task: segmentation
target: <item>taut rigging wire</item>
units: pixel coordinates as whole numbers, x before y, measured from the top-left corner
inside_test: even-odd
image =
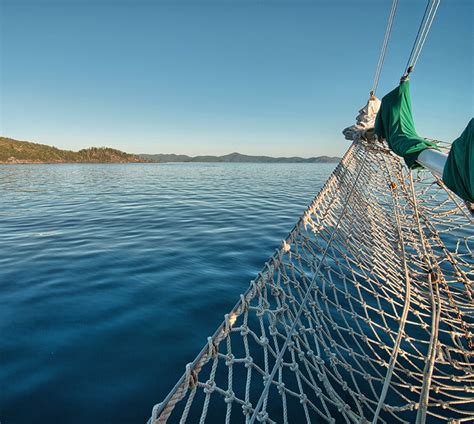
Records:
[[[428,0],[423,17],[421,22],[406,65],[404,75],[408,76],[414,69],[426,40],[437,11],[441,0]]]
[[[379,56],[373,83],[371,94],[375,94],[379,81],[381,73],[385,58],[386,51],[392,30],[394,19],[396,12],[398,4],[398,0],[392,0],[392,4],[390,14],[388,20],[384,38]]]

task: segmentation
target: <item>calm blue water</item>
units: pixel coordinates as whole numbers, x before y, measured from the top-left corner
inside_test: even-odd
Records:
[[[308,205],[334,167],[328,164],[132,164],[128,165],[64,165],[0,166],[0,420],[2,424],[43,423],[145,423],[154,404],[165,396],[223,318]]]

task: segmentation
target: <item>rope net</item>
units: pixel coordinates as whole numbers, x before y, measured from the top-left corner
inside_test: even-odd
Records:
[[[353,143],[322,189],[285,240],[204,347],[163,402],[154,406],[149,423],[179,422],[202,423],[303,423],[330,422],[334,423],[471,422],[474,418],[474,384],[472,335],[474,326],[473,281],[474,237],[471,218],[465,205],[427,171],[409,171],[384,144],[358,142]]]

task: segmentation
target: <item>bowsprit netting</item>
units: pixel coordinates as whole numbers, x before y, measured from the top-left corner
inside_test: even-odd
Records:
[[[358,141],[353,143],[338,166],[282,245],[270,259],[194,361],[187,365],[185,373],[164,401],[154,406],[150,423],[179,422],[237,423],[396,422],[466,422],[474,419],[474,370],[472,336],[474,324],[473,283],[474,278],[472,221],[464,204],[427,171],[410,171],[383,145]]]

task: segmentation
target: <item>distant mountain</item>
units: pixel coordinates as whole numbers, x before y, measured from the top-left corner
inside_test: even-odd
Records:
[[[93,147],[76,151],[64,150],[51,146],[24,141],[15,140],[10,138],[0,137],[0,164],[37,163],[128,163],[151,162],[208,162],[245,163],[337,163],[341,159],[337,157],[321,156],[308,158],[294,157],[283,157],[253,156],[236,153],[220,156],[197,156],[193,157],[185,155],[167,154],[146,154],[136,155],[106,147]]]
[[[126,163],[151,162],[152,160],[139,157],[139,156],[123,152],[115,149],[104,147],[93,147],[81,150],[77,152],[59,149],[51,146],[6,138],[0,136],[0,163],[14,164],[17,163]]]
[[[258,156],[254,156],[246,155],[234,152],[234,153],[221,156],[197,156],[193,157],[185,155],[165,154],[139,154],[140,157],[160,162],[216,162],[239,163],[336,163],[340,161],[339,157],[320,156],[307,158],[295,157],[280,157]]]

